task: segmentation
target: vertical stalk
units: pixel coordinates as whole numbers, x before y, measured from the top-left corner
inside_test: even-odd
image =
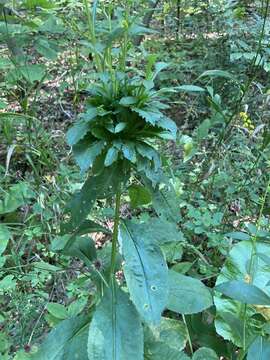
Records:
[[[181,0],[177,0],[177,40],[179,40],[180,24],[180,14],[181,4]]]
[[[89,31],[89,35],[90,41],[91,41],[94,48],[95,48],[96,42],[95,29],[95,25],[93,22],[92,15],[89,7],[88,0],[83,0],[83,2],[87,19]],[[95,51],[93,55],[98,72],[102,72],[103,70],[99,55],[98,55]]]
[[[115,216],[114,214],[114,225],[112,239],[111,261],[110,272],[110,276],[111,280],[114,277],[115,271],[116,262],[117,246],[119,228],[120,214],[121,194],[121,186],[120,184],[116,193]]]
[[[182,318],[186,328],[187,334],[188,342],[190,349],[191,354],[192,356],[194,352],[193,351],[192,341],[190,335],[189,329],[186,321],[185,315],[182,314]]]

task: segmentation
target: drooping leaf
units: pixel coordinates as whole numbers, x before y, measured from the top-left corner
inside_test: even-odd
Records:
[[[215,289],[225,295],[233,299],[241,302],[247,304],[262,305],[266,305],[270,306],[270,297],[263,291],[259,288],[254,285],[240,281],[236,280],[232,280],[218,285]]]
[[[120,231],[120,235],[122,250],[125,262],[124,268],[124,272],[131,298],[141,316],[148,324],[157,325],[160,323],[162,313],[166,305],[167,300],[168,272],[166,262],[162,253],[159,247],[151,236],[143,235],[140,226],[129,221],[125,221],[121,226]]]
[[[153,75],[151,80],[155,80],[155,79],[159,73],[163,70],[168,67],[169,64],[164,62],[157,62],[155,65],[155,71]]]
[[[237,81],[237,80],[234,75],[226,71],[220,70],[208,70],[204,72],[200,75],[200,79],[202,77],[220,77],[235,81]]]
[[[85,316],[78,317],[72,318],[62,321],[54,330],[52,330],[49,334],[45,341],[41,345],[37,353],[33,354],[31,359],[36,360],[76,360],[74,359],[83,360],[88,360],[87,349],[87,338],[89,326],[89,319]]]
[[[106,288],[104,295],[94,314],[89,330],[88,341],[88,357],[92,360],[143,360],[143,331],[139,316],[134,306],[129,299],[128,294],[124,292],[117,286],[113,284],[114,288]]]
[[[213,302],[211,293],[209,289],[200,281],[194,278],[182,275],[170,269],[169,274],[169,295],[167,307],[169,310],[174,311],[181,314],[192,314],[200,312],[212,306]]]

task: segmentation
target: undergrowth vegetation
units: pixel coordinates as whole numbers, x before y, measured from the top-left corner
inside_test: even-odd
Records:
[[[148,1],[0,0],[0,309],[0,360],[7,360],[266,360],[270,359],[270,146],[270,60],[269,43],[270,39],[269,0],[255,1],[192,0]]]

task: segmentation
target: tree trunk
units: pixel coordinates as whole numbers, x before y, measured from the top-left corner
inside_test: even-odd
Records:
[[[143,25],[148,28],[150,25],[153,15],[158,4],[160,0],[155,0],[157,1],[150,1],[149,5],[150,7],[150,8],[145,15],[143,19]],[[144,37],[144,35],[138,35],[136,38],[135,36],[134,45],[139,46],[142,41]]]

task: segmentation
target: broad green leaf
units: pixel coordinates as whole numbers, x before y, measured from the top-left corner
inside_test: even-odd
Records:
[[[90,360],[143,360],[143,331],[140,319],[135,308],[129,299],[128,293],[123,292],[118,286],[114,285],[114,289],[106,288],[104,295],[100,303],[97,307],[90,325],[88,339],[88,355]]]
[[[11,345],[11,343],[9,341],[8,335],[3,332],[2,330],[0,333],[0,355],[4,353],[8,350]],[[1,357],[2,359],[2,356]]]
[[[9,292],[15,289],[16,287],[16,280],[15,280],[13,275],[8,275],[6,276],[0,280],[0,294],[3,294],[5,292]]]
[[[232,280],[218,285],[215,289],[225,295],[235,300],[237,300],[246,304],[263,305],[270,306],[270,297],[263,291],[259,288],[254,285],[240,281],[236,280]]]
[[[143,320],[151,325],[158,325],[161,319],[161,315],[166,305],[168,292],[167,293],[168,272],[166,262],[162,253],[159,247],[151,236],[144,235],[139,224],[132,223],[131,221],[125,221],[120,228],[120,237],[122,250],[125,262],[124,267],[124,272],[131,298]]]
[[[34,262],[30,264],[32,265],[38,270],[43,270],[51,272],[56,272],[62,269],[61,268],[61,267],[56,266],[43,261],[37,261],[39,262]]]
[[[111,166],[116,160],[117,162],[119,150],[117,148],[113,147],[111,147],[108,151],[105,158],[104,165],[107,167]]]
[[[61,21],[56,17],[53,15],[52,15],[39,27],[39,31],[46,32],[54,34],[60,34],[64,32],[65,31],[65,27],[63,26]]]
[[[134,143],[130,141],[131,142],[126,141],[122,143],[122,152],[125,158],[132,162],[135,162],[136,160],[136,153]]]
[[[82,172],[86,172],[93,164],[97,156],[101,154],[105,147],[105,142],[102,140],[89,143],[89,139],[83,139],[76,144],[72,148],[75,160]]]
[[[169,134],[171,135],[171,139],[176,139],[177,127],[174,121],[167,117],[162,117],[159,121],[158,119],[157,126],[158,126],[166,130],[168,130]]]
[[[19,350],[16,354],[14,358],[12,359],[15,360],[31,360],[33,355],[32,350],[31,353],[27,353],[23,350]],[[7,359],[2,359],[5,360]]]
[[[140,142],[136,143],[136,148],[139,154],[144,157],[151,161],[153,161],[155,169],[156,170],[158,170],[161,166],[161,161],[159,153],[151,146],[145,143]]]
[[[49,313],[58,319],[63,319],[63,320],[67,318],[68,317],[68,313],[67,310],[64,305],[58,304],[59,303],[55,303],[51,302],[53,303],[49,303],[46,308]]]
[[[63,250],[62,249],[63,254],[76,257],[84,261],[84,262],[87,266],[91,266],[91,262],[96,258],[96,251],[94,241],[90,238],[85,236],[83,237],[77,236],[75,237],[71,237],[67,244],[65,246]]]
[[[246,283],[245,287],[251,284],[262,291],[266,296],[270,297],[270,290],[268,285],[269,281],[269,268],[259,254],[263,254],[270,257],[270,245],[266,243],[262,243],[257,241],[255,245],[250,241],[242,241],[233,246],[216,282],[216,286],[233,281],[237,281],[241,283]],[[227,340],[229,340],[239,347],[243,347],[243,329],[245,324],[246,345],[250,343],[254,340],[254,334],[257,330],[258,326],[262,326],[267,320],[263,320],[264,309],[262,306],[246,305],[236,300],[225,298],[216,292],[214,297],[214,301],[217,312],[215,322],[217,333]],[[255,324],[253,319],[256,313],[261,315]]]
[[[133,105],[137,103],[138,102],[137,98],[130,96],[125,97],[121,98],[121,100],[119,102],[120,105],[127,106]]]
[[[166,243],[161,246],[163,247],[161,247],[166,259],[167,263],[172,264],[182,259],[183,251],[183,244],[178,242],[173,241],[175,242]]]
[[[132,108],[132,112],[133,111],[139,114],[144,120],[152,125],[156,125],[159,120],[163,117],[163,114],[156,109],[151,107],[152,108],[147,108],[147,107],[142,109],[140,108]]]
[[[115,133],[119,133],[123,131],[127,126],[127,123],[123,122],[118,123],[115,127],[114,132]]]
[[[202,140],[206,137],[211,126],[211,121],[209,119],[205,119],[200,125],[197,130],[196,135],[197,133],[197,140],[201,141]]]
[[[7,226],[3,224],[0,224],[0,255],[4,252],[7,246],[9,239],[11,238],[11,234]]]
[[[145,187],[140,185],[134,185],[136,184],[129,186],[128,190],[132,208],[136,208],[140,206],[145,205],[150,203],[152,198],[151,195],[150,191]]]
[[[46,73],[46,68],[44,65],[34,64],[27,64],[29,65],[20,66],[19,69],[20,72],[26,80],[30,83],[34,83],[35,81],[39,82],[45,77]]]
[[[186,273],[190,270],[193,265],[193,263],[189,262],[182,262],[175,264],[172,268],[172,270],[181,274],[185,274]]]
[[[58,55],[58,47],[53,43],[45,38],[40,38],[42,37],[38,38],[34,45],[37,52],[46,58],[50,60],[56,60]]]
[[[183,351],[179,351],[173,348],[170,348],[167,344],[159,342],[156,343],[156,344],[151,347],[150,353],[145,352],[145,360],[190,360],[190,357],[186,355]]]
[[[79,121],[67,131],[67,136],[66,134],[67,140],[67,142],[69,146],[72,146],[78,143],[90,130],[89,125],[87,122],[83,121]],[[89,144],[90,146],[92,145],[90,144]]]
[[[62,321],[54,330],[52,330],[49,334],[45,340],[40,347],[37,353],[32,355],[31,359],[36,360],[78,360],[88,360],[87,349],[87,338],[89,326],[89,319],[85,316],[78,317],[72,318]]]
[[[7,106],[8,105],[5,101],[1,100],[0,101],[0,110],[5,109]]]
[[[74,317],[80,314],[83,310],[87,304],[88,299],[82,297],[77,300],[72,302],[68,307],[68,313],[69,317]]]
[[[105,169],[99,174],[95,176],[89,177],[84,184],[81,190],[73,195],[70,201],[67,205],[67,210],[71,215],[71,219],[68,225],[69,231],[80,231],[80,226],[83,226],[85,220],[90,211],[94,205],[97,198],[101,199],[102,198],[115,194],[117,187],[122,175],[120,169],[116,166],[114,166],[109,169]]]
[[[175,223],[179,222],[180,218],[180,210],[179,203],[177,200],[177,196],[173,188],[171,187],[169,188],[165,187],[161,189],[157,188],[157,189],[153,191],[153,195],[152,196],[153,198],[152,203],[153,201],[153,206],[158,216],[168,221],[174,222]]]
[[[220,70],[210,70],[206,71],[202,74],[201,74],[199,78],[204,77],[220,77],[224,78],[238,82],[234,75],[226,71]]]
[[[147,34],[155,34],[158,32],[154,30],[135,23],[134,23],[129,27],[128,32],[131,36]]]
[[[199,347],[205,347],[213,349],[220,357],[229,358],[231,353],[229,348],[228,348],[226,343],[221,337],[217,336],[216,330],[214,324],[214,319],[215,311],[214,307],[201,313],[191,315],[186,318],[187,323],[190,335],[192,342],[196,343]]]
[[[200,281],[194,278],[185,276],[174,271],[170,269],[169,274],[169,297],[167,307],[170,310],[182,314],[192,314],[200,312],[212,306],[213,302],[211,293],[209,289]]]
[[[163,245],[168,243],[177,242],[175,243],[184,241],[184,236],[182,232],[178,229],[177,224],[155,217],[150,219],[145,223],[140,225],[143,227],[144,225],[143,233],[152,238],[160,245]]]
[[[182,85],[175,88],[178,90],[188,92],[205,92],[205,89],[201,87],[193,85]]]
[[[246,233],[242,232],[232,232],[228,233],[224,236],[231,237],[232,239],[239,240],[250,240],[250,235]]]
[[[20,182],[19,184],[13,185],[5,196],[3,200],[0,200],[0,215],[2,214],[9,213],[14,211],[18,208],[28,203],[28,201],[34,197],[35,195],[27,183],[24,182]]]
[[[252,344],[249,349],[248,351],[247,360],[269,360],[270,358],[270,340],[266,338],[259,336]]]
[[[180,359],[184,360],[186,358],[182,352],[186,345],[187,338],[187,334],[185,325],[181,321],[167,318],[162,318],[160,326],[155,328],[153,331],[148,328],[145,329],[145,359],[151,360],[176,359]]]
[[[192,358],[192,360],[219,360],[218,356],[217,355],[214,350],[207,348],[199,348],[194,354]]]

